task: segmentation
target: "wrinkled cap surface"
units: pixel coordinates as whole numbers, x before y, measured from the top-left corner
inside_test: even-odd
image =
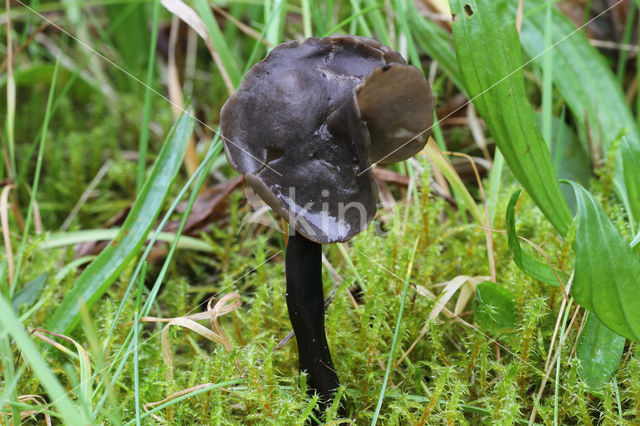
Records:
[[[400,54],[374,40],[352,36],[318,38],[308,38],[303,43],[291,42],[279,45],[262,61],[253,66],[246,75],[238,90],[222,107],[220,123],[227,159],[238,172],[244,174],[248,183],[256,193],[299,232],[311,240],[321,243],[347,241],[366,228],[376,213],[377,191],[371,169],[371,163],[387,163],[405,160],[424,148],[433,120],[433,98],[430,88],[419,70],[406,64]]]

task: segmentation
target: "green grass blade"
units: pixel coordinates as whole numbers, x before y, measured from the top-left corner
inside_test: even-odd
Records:
[[[410,11],[414,7],[413,0],[394,0],[394,10],[396,10],[396,21],[398,29],[398,33],[404,37],[404,42],[401,44],[406,44],[407,58],[409,63],[415,66],[423,72],[421,59],[415,45],[413,34],[410,28],[409,21]]]
[[[9,336],[4,335],[0,337],[0,356],[2,368],[4,388],[3,391],[3,399],[7,398],[9,402],[16,404],[18,401],[16,387],[17,386],[18,376],[15,371],[14,360]],[[20,411],[12,404],[11,413],[13,424],[20,424]],[[4,407],[4,401],[0,400],[2,404],[1,407]],[[10,383],[15,382],[14,385]]]
[[[122,60],[121,64],[130,72],[141,78],[144,70],[145,58],[149,57],[149,46],[152,41],[148,28],[149,23],[146,8],[146,2],[137,1],[127,4],[114,4],[105,6],[105,12],[109,19],[108,35],[112,40],[116,50],[119,54]],[[137,91],[138,85],[135,81],[128,79],[121,80],[130,88]]]
[[[286,0],[264,0],[264,19],[270,23],[265,26],[266,34],[266,38],[274,47],[282,42],[282,36],[285,20],[286,22],[285,10],[287,2]],[[279,12],[275,15],[275,19],[271,19],[272,13],[275,9]]]
[[[380,10],[373,10],[369,15],[369,21],[374,30],[375,35],[377,39],[384,44],[392,47],[392,41],[387,28],[384,16]],[[377,5],[377,2],[374,0],[364,0],[365,7],[371,7]]]
[[[405,303],[414,261],[419,241],[419,237],[416,239],[410,255],[406,276],[405,277],[403,290],[400,307],[398,313],[396,325],[390,350],[384,378],[376,408],[372,422],[372,426],[376,424],[381,409],[385,394],[386,388],[394,360],[394,356],[399,337]]]
[[[77,409],[69,398],[65,390],[51,371],[50,366],[45,362],[36,346],[31,340],[24,327],[17,317],[9,303],[4,296],[0,295],[0,323],[3,329],[7,331],[13,338],[20,351],[22,356],[30,366],[34,373],[49,396],[53,404],[61,414],[65,424],[74,425],[78,425],[90,423],[88,419]]]
[[[19,312],[20,305],[24,305],[30,307],[37,302],[43,290],[48,277],[48,273],[43,273],[26,284],[25,286],[15,293],[12,299],[12,305],[15,311]]]
[[[130,261],[136,257],[158,215],[173,181],[180,167],[189,139],[194,127],[194,122],[191,114],[183,114],[174,125],[162,149],[146,182],[134,204],[118,236],[85,270],[76,281],[73,288],[65,297],[48,324],[48,329],[63,333],[73,328],[79,321],[78,299],[82,299],[89,308],[104,293]]]
[[[121,228],[110,228],[108,229],[95,229],[57,233],[52,233],[45,239],[40,247],[44,249],[50,249],[72,245],[85,242],[112,240],[122,231]],[[212,252],[211,246],[199,239],[188,236],[180,236],[178,244],[178,248],[207,252]],[[168,232],[158,232],[157,241],[166,242],[173,242],[177,234]]]
[[[187,207],[183,214],[177,235],[181,235],[182,230],[190,213],[198,193],[203,184],[208,173],[222,149],[222,144],[216,136],[205,158],[195,172],[185,184],[159,225],[161,228],[168,220],[170,215],[177,206],[182,197],[195,181]],[[120,349],[112,361],[109,370],[116,368],[112,381],[107,386],[111,387],[115,383],[125,366],[128,358],[133,351],[131,340],[134,334],[131,329]],[[142,316],[147,315],[154,302],[174,253],[178,242],[176,238],[166,256],[161,270],[141,311]],[[117,311],[110,329],[104,342],[105,350],[108,345],[118,319],[124,307],[125,300],[132,289],[138,274],[141,270],[143,265],[143,261],[139,262],[125,291],[125,296]],[[151,237],[149,245],[141,257],[145,260],[157,236],[157,232]],[[94,413],[98,412],[106,400],[106,393],[98,403]]]
[[[139,374],[139,351],[140,341],[139,337],[140,325],[140,307],[142,295],[142,290],[146,276],[147,266],[146,260],[143,264],[139,280],[138,292],[136,302],[136,307],[134,313],[134,324],[133,328],[134,332],[134,336],[133,340],[134,346],[134,356],[133,360],[134,366],[134,379],[135,407],[136,425],[140,426],[141,420]]]
[[[158,35],[158,27],[160,4],[160,0],[154,1],[153,15],[153,19],[151,41],[149,48],[145,90],[143,110],[143,118],[140,131],[137,176],[137,190],[140,191],[144,183],[144,176],[145,174],[149,135],[149,126],[151,114],[151,101],[153,80],[154,76],[156,47]]]
[[[438,64],[451,79],[457,87],[466,92],[465,85],[461,76],[451,42],[451,35],[433,21],[427,19],[423,19],[414,4],[410,10],[410,23],[412,32],[420,49],[426,51]]]
[[[508,8],[507,0],[469,1],[451,0],[452,11],[456,17],[453,26],[456,55],[464,83],[480,114],[484,118],[495,141],[514,174],[559,233],[565,235],[573,219],[560,190],[547,145],[537,127],[535,114],[526,97],[520,44],[514,22]]]
[[[575,192],[578,209],[578,225],[574,244],[576,252],[575,275],[571,293],[577,302],[595,314],[601,322],[613,331],[629,339],[640,342],[640,281],[640,261],[628,243],[622,236],[607,216],[599,203],[579,184],[569,181]]]
[[[350,23],[356,19],[360,18],[370,12],[377,9],[378,9],[384,6],[380,4],[368,7],[355,13],[342,21],[335,26],[331,28],[328,32],[321,36],[324,37],[332,35],[342,28]]]
[[[205,24],[212,42],[229,77],[234,87],[237,88],[242,79],[238,66],[224,36],[219,27],[207,0],[195,0],[194,3],[200,17]]]
[[[624,45],[628,45],[631,41],[635,21],[636,17],[636,4],[631,1],[627,15],[623,35],[621,42]],[[625,49],[620,49],[619,54],[617,70],[617,78],[620,84],[622,84],[624,80],[624,76],[629,52]]]
[[[88,341],[89,350],[96,366],[96,375],[91,377],[92,381],[97,375],[102,376],[102,381],[107,384],[106,389],[104,393],[104,397],[109,399],[110,403],[107,417],[113,426],[118,426],[122,424],[122,406],[119,400],[119,395],[111,384],[107,363],[105,357],[106,351],[103,351],[98,341],[98,335],[88,311],[85,305],[81,303],[79,309],[82,321],[83,329]],[[94,412],[93,416],[97,420],[99,415]],[[94,389],[94,396],[96,391]]]
[[[42,131],[39,145],[37,161],[29,203],[23,236],[17,257],[14,279],[10,284],[10,294],[12,295],[15,289],[20,276],[22,264],[30,231],[33,220],[33,207],[37,196],[41,173],[44,153],[44,149],[47,131],[52,114],[52,102],[54,95],[55,87],[60,64],[60,59],[58,59],[55,66],[50,87],[43,124],[43,131]]]
[[[305,37],[312,37],[312,22],[311,11],[310,7],[309,0],[302,0],[302,12],[303,28],[303,32]]]
[[[588,126],[597,130],[596,135],[602,135],[602,140],[597,136],[595,142],[606,155],[612,145],[625,131],[629,144],[634,147],[640,147],[640,131],[627,104],[620,85],[605,59],[590,43],[588,39],[582,31],[576,31],[576,27],[560,12],[554,7],[552,11],[552,25],[554,29],[552,44],[554,70],[553,83],[559,93],[566,101],[579,127]],[[524,1],[524,17],[520,39],[522,47],[528,56],[535,58],[534,63],[541,67],[544,56],[538,57],[544,50],[545,11],[536,7],[536,2]],[[632,205],[628,203],[622,164],[622,154],[618,152],[614,169],[614,187],[619,198],[631,208],[630,214],[636,221],[640,220],[640,204]],[[519,1],[511,0],[511,10],[514,15]],[[582,141],[587,152],[589,148],[586,139]]]
[[[427,154],[436,166],[442,173],[458,196],[461,206],[469,211],[479,226],[486,226],[486,220],[481,210],[471,195],[450,161],[445,157],[436,144],[429,141],[425,148]]]
[[[358,34],[371,38],[372,37],[372,33],[366,20],[362,15],[362,11],[360,5],[361,0],[350,0],[350,4],[352,8],[352,15],[357,15],[359,30]]]
[[[213,384],[209,386],[203,387],[196,390],[180,396],[176,398],[157,406],[141,415],[140,418],[145,418],[151,415],[168,407],[184,400],[212,390],[227,386],[235,385],[244,382],[244,379],[237,379],[224,382]],[[132,420],[125,424],[125,426],[129,426],[134,424],[136,420]]]

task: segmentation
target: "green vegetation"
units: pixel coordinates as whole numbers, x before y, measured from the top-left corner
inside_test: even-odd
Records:
[[[433,140],[419,156],[378,176],[387,202],[369,229],[347,244],[326,246],[325,293],[336,290],[326,318],[327,335],[342,385],[326,419],[330,424],[460,424],[637,424],[640,420],[640,250],[640,130],[638,0],[609,11],[598,2],[558,2],[588,25],[579,29],[551,2],[523,1],[521,30],[517,31],[518,0],[450,0],[455,19],[450,23],[447,0],[253,1],[104,0],[48,2],[6,1],[0,13],[0,116],[2,120],[0,175],[0,225],[3,239],[0,269],[0,424],[41,423],[48,417],[55,423],[172,424],[303,424],[314,416],[315,398],[307,399],[305,377],[297,375],[296,344],[281,341],[291,331],[284,296],[284,246],[278,220],[247,196],[226,162],[217,133],[219,109],[250,67],[278,43],[311,35],[355,34],[373,37],[395,48],[430,79],[439,107]],[[589,40],[597,35],[615,48],[598,51]],[[338,398],[342,399],[349,419],[338,419]],[[478,183],[467,157],[471,155],[483,179]]]

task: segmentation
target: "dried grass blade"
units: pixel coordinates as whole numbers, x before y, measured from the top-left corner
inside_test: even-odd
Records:
[[[9,206],[8,199],[10,191],[13,187],[13,185],[7,185],[2,190],[0,197],[0,218],[7,262],[8,274],[9,282],[13,282],[15,270],[13,252],[11,244],[9,223],[8,218],[8,212]]]
[[[176,14],[172,19],[169,39],[167,80],[168,94],[171,101],[172,112],[174,119],[178,118],[184,109],[184,96],[179,78],[179,74],[176,62],[176,48],[178,37],[178,32],[180,19]],[[184,163],[189,176],[192,176],[198,168],[199,164],[195,146],[195,137],[192,135],[188,143],[184,159]]]
[[[161,334],[161,343],[163,359],[168,368],[167,376],[169,380],[173,380],[174,373],[173,366],[173,354],[170,343],[169,336],[169,331],[171,326],[178,326],[189,329],[197,333],[201,336],[213,342],[223,345],[226,351],[230,351],[232,348],[231,342],[217,322],[218,317],[229,313],[239,308],[241,305],[240,295],[236,292],[223,296],[212,309],[208,303],[208,312],[201,313],[183,317],[172,318],[164,327]],[[214,331],[196,322],[198,320],[203,320],[208,318],[210,319]],[[143,317],[139,321],[152,322],[151,317]]]

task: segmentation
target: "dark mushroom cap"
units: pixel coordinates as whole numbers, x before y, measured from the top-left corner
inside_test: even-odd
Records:
[[[301,43],[291,42],[279,45],[262,61],[253,66],[246,75],[238,90],[222,107],[220,123],[227,159],[238,172],[244,174],[248,183],[256,193],[305,237],[320,243],[346,241],[365,229],[375,215],[377,194],[370,164],[402,161],[414,155],[424,147],[433,121],[434,100],[428,84],[418,69],[405,63],[400,54],[374,40],[353,36],[336,36],[319,39],[310,38]]]

